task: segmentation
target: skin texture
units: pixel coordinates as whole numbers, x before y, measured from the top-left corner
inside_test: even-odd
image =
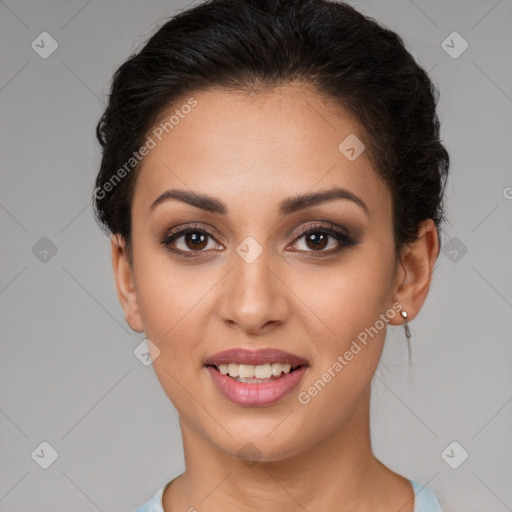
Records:
[[[439,249],[437,232],[431,219],[422,224],[418,240],[396,255],[393,242],[391,193],[373,168],[367,151],[351,162],[337,148],[350,133],[365,141],[364,129],[350,116],[304,84],[292,84],[254,94],[210,89],[192,94],[198,105],[144,157],[132,204],[133,264],[128,260],[123,239],[112,236],[112,261],[119,299],[129,325],[152,341],[160,351],[153,364],[159,382],[179,413],[187,470],[164,492],[164,510],[223,510],[320,511],[342,510],[413,512],[414,494],[408,480],[385,467],[372,455],[369,427],[370,384],[382,352],[386,331],[385,327],[306,405],[297,400],[351,345],[352,341],[398,301],[412,321],[425,301]],[[231,403],[218,392],[204,364],[206,357],[234,347],[280,349],[306,358],[310,365],[298,388],[280,402],[266,407],[244,407]],[[177,256],[159,243],[167,229],[192,222],[213,234],[196,259]],[[317,223],[346,227],[357,242],[325,258],[298,231]],[[369,214],[351,200],[338,199],[283,216],[276,210],[280,201],[296,195],[326,190],[336,186],[346,188],[365,202]],[[209,213],[176,200],[164,201],[149,214],[149,206],[162,192],[173,187],[213,196],[227,205],[227,215]],[[235,250],[250,235],[264,250],[254,262],[248,264]],[[248,441],[259,450],[259,462],[253,465],[243,463]],[[183,236],[173,243],[176,248],[191,252],[195,246]],[[326,254],[341,243],[332,237],[320,250]],[[388,323],[399,326],[404,322],[398,313]]]

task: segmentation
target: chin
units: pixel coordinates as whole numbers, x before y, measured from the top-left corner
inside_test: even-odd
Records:
[[[231,424],[230,432],[233,437],[228,436],[225,431],[220,432],[216,429],[216,435],[210,437],[210,441],[221,450],[249,465],[251,461],[266,462],[275,462],[285,460],[296,455],[315,444],[314,440],[304,430],[300,423],[292,422],[290,413],[290,423],[286,419],[280,426],[278,421],[252,421],[250,425],[246,425],[246,419],[239,424]]]

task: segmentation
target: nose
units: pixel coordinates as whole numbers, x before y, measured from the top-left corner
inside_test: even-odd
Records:
[[[234,254],[233,266],[231,270],[223,281],[221,290],[220,313],[223,322],[232,328],[237,328],[247,334],[257,335],[267,333],[285,322],[289,314],[286,287],[278,276],[278,271],[272,267],[277,267],[270,260],[265,249],[255,261],[248,262],[238,255]]]

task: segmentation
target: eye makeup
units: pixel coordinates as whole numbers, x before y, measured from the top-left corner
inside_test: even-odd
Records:
[[[331,256],[358,243],[355,236],[347,229],[329,221],[314,221],[298,229],[293,235],[292,242],[286,246],[287,251],[291,247],[293,252],[308,253],[308,257],[322,257]],[[221,247],[213,249],[215,251],[222,251],[222,242],[218,242],[220,235],[208,225],[200,223],[186,223],[163,231],[159,238],[160,245],[178,257],[191,258],[200,258],[212,252],[207,246],[216,245]],[[303,238],[307,248],[303,250],[295,248],[298,244]],[[331,244],[333,240],[336,247],[323,250]],[[181,244],[181,248],[176,246]]]

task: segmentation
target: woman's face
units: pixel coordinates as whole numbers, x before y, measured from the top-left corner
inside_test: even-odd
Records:
[[[296,454],[341,431],[364,427],[367,412],[370,383],[382,351],[388,320],[399,317],[395,296],[397,278],[392,225],[391,197],[362,147],[366,136],[352,117],[332,106],[306,86],[288,85],[269,92],[248,96],[240,93],[210,90],[191,95],[195,100],[174,105],[166,120],[178,109],[171,129],[150,132],[154,146],[143,160],[132,203],[133,268],[125,271],[134,288],[124,309],[131,327],[144,332],[153,345],[154,368],[162,387],[179,412],[181,424],[225,452],[235,455],[250,441],[264,460],[276,460]],[[260,375],[268,375],[269,366],[290,357],[269,353],[254,361],[250,353],[264,349],[281,350],[306,362],[295,378],[290,372],[285,385],[274,378],[266,386],[240,383],[205,363],[215,355],[230,349],[243,349],[215,362],[261,362]],[[172,189],[210,198],[205,207],[161,195]],[[345,189],[345,195],[321,202],[296,201],[298,197],[336,190]],[[170,237],[176,230],[188,227],[192,233]]]

